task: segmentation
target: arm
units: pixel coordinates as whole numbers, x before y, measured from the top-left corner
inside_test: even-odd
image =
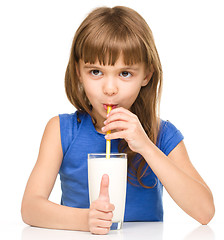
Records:
[[[132,151],[140,153],[160,180],[172,198],[184,211],[202,224],[207,224],[213,217],[215,210],[212,193],[191,163],[189,158],[183,141],[176,146],[171,153],[167,156],[151,142],[141,125],[136,115],[123,108],[118,108],[112,110],[109,114],[108,118],[105,123],[105,126],[102,131],[116,130],[113,134],[106,135],[105,139],[111,139],[124,138],[127,142]]]
[[[188,214],[202,224],[208,224],[214,215],[215,210],[214,206],[213,197],[211,192],[209,188],[193,166],[189,158],[183,141],[181,141],[171,152],[168,157],[163,153],[154,145],[150,142],[149,145],[142,154],[145,159],[164,186],[169,194],[177,204],[180,207]]]
[[[88,217],[89,209],[81,209],[62,206],[49,201],[48,199],[52,190],[59,170],[61,165],[63,155],[62,150],[60,136],[60,130],[59,117],[53,117],[48,123],[45,129],[41,143],[38,158],[34,168],[29,178],[25,191],[22,202],[21,212],[23,220],[26,223],[33,226],[58,229],[80,230],[87,231],[89,230],[88,223]]]

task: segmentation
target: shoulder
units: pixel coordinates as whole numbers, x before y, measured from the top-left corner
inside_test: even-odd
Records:
[[[181,132],[180,131],[174,124],[167,120],[168,121],[165,121],[161,119],[160,124],[160,128],[157,140],[157,145],[160,149],[162,151],[167,155],[178,145],[184,138]]]
[[[160,123],[160,131],[162,134],[169,135],[174,135],[172,134],[176,132],[179,131],[175,125],[168,120],[162,120],[161,118]]]
[[[87,113],[79,112],[77,111],[73,113],[67,113],[59,114],[60,125],[61,124],[70,124],[68,123],[76,124],[76,123],[81,121],[86,115],[88,115]]]
[[[57,127],[59,125],[60,119],[59,121],[59,116],[55,116],[51,118],[47,123],[46,127],[51,128]]]
[[[68,113],[63,114],[59,114],[59,121],[60,133],[61,143],[64,156],[65,155],[70,145],[70,144],[77,134],[79,127],[80,123],[83,119],[85,115],[84,113],[81,113],[77,111],[76,112],[68,114]]]
[[[60,129],[60,125],[59,116],[55,116],[51,118],[47,123],[45,129],[45,133],[48,132],[46,133],[53,132],[51,133],[56,132]]]
[[[53,117],[47,122],[43,135],[40,146],[38,158],[38,163],[43,163],[44,165],[51,162],[53,165],[56,161],[59,164],[61,162],[62,156],[62,151],[60,137],[60,131],[59,118],[60,117],[57,116]]]
[[[67,121],[67,122],[72,121],[76,118],[77,120],[77,112],[73,113],[69,113],[71,114],[67,113],[59,114],[58,117],[60,122]]]
[[[55,141],[53,142],[55,142],[60,140],[60,123],[59,116],[55,116],[53,117],[47,122],[44,133],[44,137],[49,139],[49,138],[53,140]]]

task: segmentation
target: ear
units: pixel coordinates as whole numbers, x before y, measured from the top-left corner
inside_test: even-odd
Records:
[[[154,70],[153,70],[149,72],[148,72],[142,82],[142,85],[140,86],[146,86],[149,82],[152,77],[152,76],[154,72]]]

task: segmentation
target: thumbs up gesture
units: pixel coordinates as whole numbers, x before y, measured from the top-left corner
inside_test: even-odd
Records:
[[[90,206],[89,213],[89,229],[91,233],[96,234],[107,234],[109,231],[112,224],[113,210],[115,209],[114,205],[110,203],[109,192],[109,176],[105,173],[102,177],[99,196],[97,200],[93,201]]]

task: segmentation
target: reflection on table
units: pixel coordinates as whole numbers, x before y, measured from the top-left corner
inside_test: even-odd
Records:
[[[147,239],[158,240],[175,239],[182,240],[201,240],[199,239],[208,240],[214,240],[215,238],[214,234],[212,230],[209,226],[203,226],[199,225],[198,227],[194,228],[182,224],[174,225],[168,225],[161,222],[133,222],[129,223],[124,223],[123,228],[120,230],[110,231],[110,233],[106,235],[94,235],[88,232],[57,230],[40,228],[32,227],[28,226],[24,228],[22,232],[22,236],[21,240],[59,240],[92,240],[101,239],[106,240],[110,239],[123,240],[143,240]]]

